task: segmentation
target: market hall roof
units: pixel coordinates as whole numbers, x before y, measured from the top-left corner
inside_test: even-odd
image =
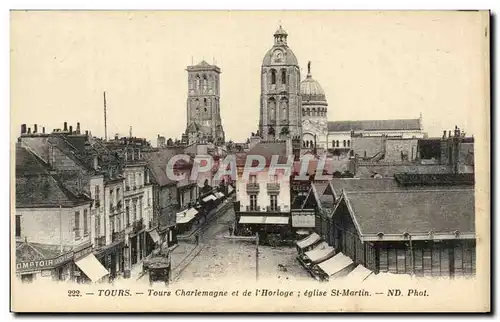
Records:
[[[432,239],[434,234],[436,239],[452,236],[456,238],[474,238],[475,228],[475,198],[473,189],[463,189],[461,190],[424,190],[402,191],[386,191],[344,192],[342,199],[345,203],[362,238],[373,240],[405,240],[409,235],[413,239]]]
[[[339,132],[362,131],[387,131],[394,130],[392,131],[405,130],[422,130],[422,125],[420,119],[396,119],[392,120],[370,120],[348,121],[328,121],[328,132]]]

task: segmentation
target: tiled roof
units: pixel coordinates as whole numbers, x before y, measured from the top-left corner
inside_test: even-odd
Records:
[[[83,195],[76,195],[71,192],[60,182],[52,175],[37,175],[35,176],[22,176],[16,177],[16,208],[29,208],[62,207],[73,207],[86,202],[90,202],[89,198]]]
[[[388,234],[403,234],[407,232],[411,234],[421,233],[426,234],[432,231],[436,233],[452,233],[456,231],[463,233],[472,233],[476,230],[474,225],[475,219],[474,189],[463,190],[436,190],[392,192],[375,191],[367,192],[348,192],[345,196],[350,205],[362,235],[383,233]]]
[[[342,194],[342,190],[349,192],[378,191],[400,191],[427,190],[433,190],[447,188],[449,190],[450,186],[436,184],[431,186],[401,185],[393,178],[381,178],[377,179],[373,178],[335,178],[330,181],[338,197]],[[465,185],[453,185],[452,189],[458,190],[469,189],[472,187]]]
[[[18,147],[16,150],[16,207],[23,208],[50,207],[71,207],[91,200],[83,195],[79,196],[69,191],[61,182],[55,174],[50,173],[45,164],[34,155],[24,148]]]
[[[156,152],[149,153],[145,154],[145,157],[148,167],[152,173],[155,181],[161,186],[170,185],[168,184],[173,184],[177,181],[170,179],[167,175],[166,170],[168,162],[172,157],[176,155],[175,150],[163,149]]]
[[[287,154],[286,143],[283,141],[277,141],[273,142],[262,142],[258,143],[244,155],[240,155],[237,159],[237,164],[240,166],[244,166],[248,155],[260,156],[264,157],[268,166],[271,164],[272,158],[274,155],[279,156],[278,160],[278,164],[286,164],[288,158]]]
[[[363,130],[364,131],[372,131],[395,130],[420,130],[421,128],[420,119],[395,119],[393,120],[371,120],[349,121],[332,121],[328,122],[328,131],[333,132],[348,132],[352,130],[357,131]]]
[[[27,175],[48,174],[49,167],[46,163],[24,148],[16,145],[16,159],[15,157],[16,165],[16,176],[21,175]]]
[[[399,184],[404,185],[423,185],[427,186],[444,185],[470,185],[468,186],[474,185],[474,173],[454,174],[422,174],[403,173],[399,174],[394,174],[395,179]]]

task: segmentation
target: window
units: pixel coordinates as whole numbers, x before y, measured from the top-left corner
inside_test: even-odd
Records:
[[[75,237],[76,239],[80,238],[80,212],[78,211],[76,211],[74,217],[74,221],[75,221],[74,225]]]
[[[278,210],[277,201],[277,195],[270,195],[270,207],[271,211],[276,211]]]
[[[142,186],[143,184],[142,178],[142,174],[140,173],[138,174],[139,186]]]
[[[249,178],[249,183],[257,183],[257,179],[256,175],[250,175]]]
[[[119,186],[116,190],[116,202],[117,204],[120,200],[120,190]]]
[[[150,194],[148,190],[147,193],[147,205],[148,207],[151,205],[150,198]],[[190,190],[191,192],[193,191],[191,190]]]
[[[138,214],[138,220],[142,219],[143,198],[141,197],[139,198],[138,211],[139,209]]]
[[[16,215],[15,232],[15,237],[21,237],[21,217],[20,215]]]
[[[286,76],[287,78],[286,70],[284,69],[282,69],[281,74],[281,80],[282,84],[286,84]]]
[[[257,196],[256,194],[252,194],[251,196],[250,194],[250,211],[256,211],[257,209]]]
[[[347,140],[347,146],[350,147],[350,140]]]
[[[316,116],[316,109],[314,108],[312,108],[312,111],[311,116]]]
[[[346,147],[346,140],[343,140],[343,147]]]
[[[95,223],[96,237],[99,237],[100,235],[100,216],[96,216]]]
[[[111,218],[110,216],[110,221],[111,233],[114,233],[116,231],[115,226],[115,218],[118,216],[112,216]]]
[[[114,202],[113,204],[114,199],[113,194],[113,190],[110,190],[110,208],[113,208]]]
[[[95,194],[94,198],[97,203],[100,199],[100,186],[96,185],[95,188]]]
[[[270,178],[270,183],[278,183],[278,176],[276,175],[271,175]]]
[[[127,201],[126,211],[125,209],[125,214],[126,218],[125,219],[126,225],[127,227],[130,226],[130,209]]]
[[[207,106],[207,100],[208,99],[204,98],[204,106]]]
[[[134,172],[132,175],[132,185],[135,189],[136,185],[136,177]]]
[[[336,140],[336,147],[339,147],[339,142],[340,141]]]
[[[88,234],[88,210],[86,209],[84,209],[83,216],[83,220],[84,220],[83,224],[84,236],[87,236]]]
[[[137,201],[133,201],[132,212],[132,221],[134,221],[135,223],[137,216]]]
[[[276,84],[276,72],[273,68],[273,70],[271,70],[271,84],[274,84],[272,85]]]

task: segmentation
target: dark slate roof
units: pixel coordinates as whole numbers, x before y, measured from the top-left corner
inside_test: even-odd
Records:
[[[406,232],[412,234],[421,233],[426,234],[432,231],[436,233],[452,233],[457,230],[462,233],[475,233],[475,217],[474,190],[470,189],[464,190],[437,190],[393,192],[384,191],[360,192],[348,192],[345,196],[350,205],[362,235],[383,233],[388,234],[402,234]]]
[[[77,195],[73,193],[68,189],[58,180],[57,180],[55,175],[50,175],[25,176],[20,176],[16,177],[16,208],[29,208],[60,207],[73,207],[92,200],[84,195]]]
[[[156,182],[160,186],[164,186],[176,183],[176,181],[171,179],[167,176],[166,169],[169,160],[176,154],[174,150],[167,149],[163,149],[158,151],[145,154],[145,158],[148,166]]]
[[[430,186],[441,185],[445,186],[446,185],[466,185],[473,186],[475,180],[474,173],[455,174],[422,174],[403,173],[399,174],[395,174],[394,177],[399,184],[407,186],[416,185]]]
[[[471,189],[471,185],[447,185],[439,184],[424,186],[426,185],[402,185],[398,183],[398,181],[393,178],[378,178],[380,179],[372,178],[335,178],[330,181],[338,197],[342,194],[342,190],[349,192],[378,191],[407,191],[418,190],[455,189],[453,190]]]
[[[64,186],[57,176],[49,171],[48,166],[34,155],[24,148],[16,147],[16,207],[21,208],[52,207],[72,207],[91,200],[83,195],[76,195]]]
[[[288,156],[287,157],[286,145],[285,141],[274,141],[272,142],[262,142],[258,143],[244,155],[237,156],[237,164],[240,166],[244,166],[246,161],[246,157],[249,155],[262,156],[266,159],[266,165],[270,165],[273,156],[275,155],[279,156],[278,160],[278,164],[286,164]]]
[[[395,119],[393,120],[371,120],[349,121],[332,121],[328,122],[328,131],[335,132],[348,132],[352,130],[357,131],[363,130],[364,131],[370,131],[393,130],[420,130],[421,128],[420,119]]]
[[[20,146],[16,146],[16,159],[15,157],[16,165],[16,176],[29,175],[48,174],[50,167],[42,160],[37,157],[26,149]]]
[[[93,157],[84,150],[80,150],[70,142],[63,136],[60,136],[51,136],[48,140],[50,144],[58,149],[63,153],[74,161],[84,169],[90,173],[96,172],[93,166]]]

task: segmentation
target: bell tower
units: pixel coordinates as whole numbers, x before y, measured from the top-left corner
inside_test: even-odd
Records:
[[[301,137],[302,133],[300,83],[300,71],[296,57],[292,50],[288,47],[287,40],[288,35],[281,25],[274,35],[274,45],[266,54],[263,60],[261,71],[261,89],[260,112],[259,130],[262,137],[266,140],[281,139],[297,136]]]
[[[224,134],[220,114],[220,68],[214,65],[210,65],[205,60],[198,64],[187,67],[188,77],[187,119],[187,132],[197,132],[187,134],[191,137],[203,137],[204,140],[216,143],[224,143]]]

